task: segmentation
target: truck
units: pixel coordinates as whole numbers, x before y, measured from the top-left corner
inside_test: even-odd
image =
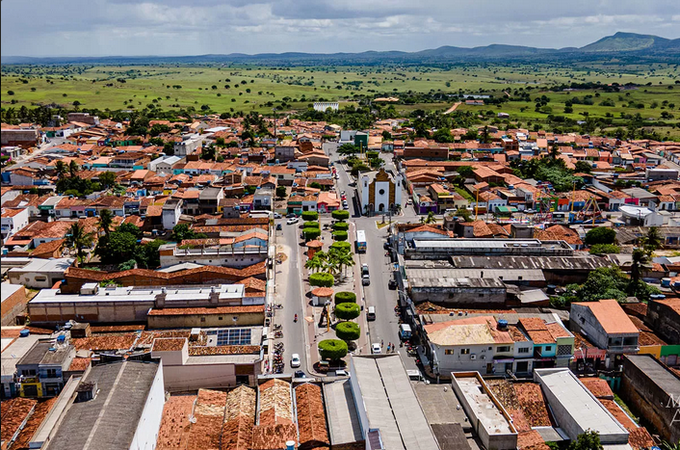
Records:
[[[356,241],[356,251],[359,253],[365,253],[367,247],[365,231],[363,230],[357,230]]]

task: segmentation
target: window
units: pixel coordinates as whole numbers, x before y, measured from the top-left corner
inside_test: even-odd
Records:
[[[22,375],[25,376],[34,376],[36,375],[36,371],[32,369],[28,370],[22,370]]]
[[[385,190],[384,189],[380,189],[379,192],[380,195],[384,195],[385,194]]]
[[[460,354],[461,354],[465,355],[470,354],[470,350],[469,348],[465,348],[460,350]]]
[[[201,320],[200,320],[202,323],[206,321],[206,318],[205,317],[201,317]]]
[[[45,373],[45,377],[48,378],[56,378],[57,376],[57,370],[55,369],[46,369]]]
[[[546,346],[545,349],[545,351],[550,351],[552,350],[552,346]]]
[[[518,353],[521,354],[529,353],[530,349],[527,347],[521,347],[519,348],[518,349]]]
[[[455,351],[450,349],[446,349],[445,351],[445,355],[451,355],[455,354]]]
[[[219,316],[218,319],[218,320],[222,321],[220,320],[223,320],[223,317]]]
[[[572,346],[570,345],[558,345],[557,348],[557,356],[571,356],[572,352]]]
[[[510,350],[510,346],[501,346],[497,347],[497,352],[509,352]]]

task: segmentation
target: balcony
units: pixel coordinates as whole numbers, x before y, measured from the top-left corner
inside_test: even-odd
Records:
[[[607,347],[607,351],[609,352],[618,353],[636,353],[640,350],[639,349],[638,345],[611,345]]]

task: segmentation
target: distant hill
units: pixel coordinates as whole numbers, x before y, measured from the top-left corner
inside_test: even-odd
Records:
[[[651,50],[652,51],[667,51],[671,50],[680,51],[680,39],[671,40],[652,35],[644,35],[619,32],[614,35],[605,37],[595,42],[580,48],[579,52],[625,52]]]
[[[414,52],[390,51],[368,51],[360,53],[334,53],[330,54],[290,52],[277,54],[269,53],[250,55],[240,53],[166,57],[156,56],[61,57],[39,58],[17,56],[0,56],[1,64],[154,64],[173,63],[178,64],[235,63],[284,64],[292,65],[340,64],[379,64],[386,63],[409,64],[441,64],[471,62],[496,62],[505,61],[548,62],[593,61],[609,57],[616,58],[620,61],[643,62],[680,62],[680,39],[673,40],[651,35],[618,32],[580,48],[570,47],[560,49],[542,48],[496,44],[471,48],[448,46]]]

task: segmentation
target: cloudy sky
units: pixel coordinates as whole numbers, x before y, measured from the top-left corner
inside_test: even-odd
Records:
[[[1,4],[2,56],[194,55],[211,53],[314,52],[356,52],[368,50],[395,50],[414,51],[446,45],[469,47],[497,43],[543,47],[582,46],[618,31],[654,34],[669,38],[680,38],[680,1],[675,0],[415,0],[46,0],[3,0]]]

